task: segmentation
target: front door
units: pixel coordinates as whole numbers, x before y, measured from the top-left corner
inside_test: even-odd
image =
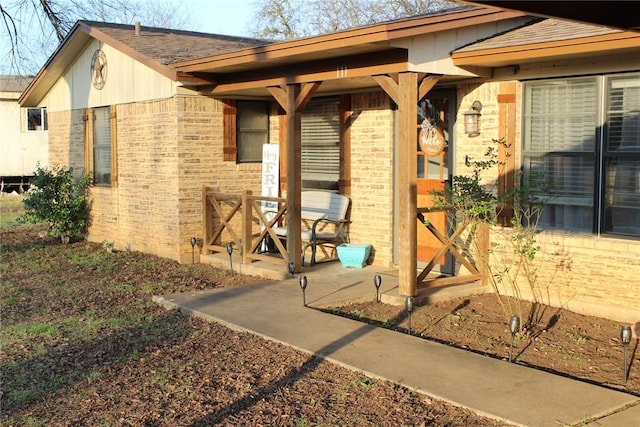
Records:
[[[418,125],[421,130],[417,147],[417,204],[419,208],[432,206],[432,191],[443,191],[450,178],[450,159],[453,130],[453,120],[456,106],[454,90],[433,90],[419,103],[418,112]],[[442,247],[442,243],[425,227],[418,223],[417,236],[417,252],[418,266],[422,266],[431,261],[438,250]],[[447,215],[442,212],[425,214],[425,219],[435,226],[442,234],[447,235]],[[451,255],[444,255],[438,261],[441,273],[453,274],[453,261]],[[425,145],[424,133],[432,127],[431,132],[435,132],[441,140],[441,144],[434,143]]]

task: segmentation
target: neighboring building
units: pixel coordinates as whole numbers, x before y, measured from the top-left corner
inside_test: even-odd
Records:
[[[51,163],[93,171],[92,220],[88,238],[93,241],[114,240],[118,249],[130,248],[190,263],[192,255],[191,237],[208,233],[203,218],[203,184],[225,194],[261,193],[261,151],[263,143],[280,144],[280,192],[287,197],[293,218],[301,189],[327,189],[349,195],[352,201],[349,234],[352,241],[373,244],[372,264],[399,269],[400,294],[414,295],[421,291],[414,272],[431,261],[442,245],[416,221],[417,209],[429,204],[429,190],[442,188],[452,176],[469,173],[468,159],[480,159],[492,139],[505,138],[508,143],[499,152],[509,167],[494,176],[503,189],[514,186],[516,170],[543,172],[555,181],[560,196],[552,200],[542,219],[540,293],[543,302],[580,312],[637,322],[640,300],[635,281],[640,268],[640,33],[537,17],[504,10],[463,7],[443,12],[304,39],[270,44],[259,40],[93,22],[79,22],[20,99],[22,106],[48,108]],[[418,147],[418,124],[426,116],[442,130],[447,144],[430,153]],[[481,104],[480,133],[464,131],[465,111]],[[456,276],[462,269],[452,256],[439,259],[441,273]],[[289,259],[299,264],[299,241],[290,240]],[[437,227],[446,227],[443,214],[429,213],[428,220]],[[524,285],[522,297],[532,297]],[[490,234],[496,243],[501,233]]]
[[[33,76],[26,76],[0,75],[0,127],[2,134],[0,145],[0,178],[3,191],[16,191],[21,192],[28,184],[36,169],[38,164],[45,168],[48,164],[48,143],[46,107],[38,107],[20,108],[18,101],[19,97],[32,80]]]

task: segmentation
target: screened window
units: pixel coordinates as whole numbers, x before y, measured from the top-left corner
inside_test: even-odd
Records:
[[[26,108],[26,127],[27,131],[44,131],[48,129],[46,108],[45,107],[41,108]]]
[[[551,181],[554,194],[547,199],[540,225],[570,230],[602,232],[636,236],[640,236],[640,199],[638,195],[640,188],[640,74],[619,76],[599,76],[531,82],[525,85],[523,128],[524,170],[527,175],[535,174]]]
[[[110,185],[111,181],[111,138],[110,115],[110,111],[109,107],[101,107],[93,110],[94,114],[93,133],[93,147],[94,183],[97,185]]]
[[[236,123],[236,127],[237,135],[236,139],[237,145],[237,156],[236,161],[239,163],[262,162],[262,148],[269,140],[269,126],[268,103],[260,101],[237,101],[236,106],[237,110]]]
[[[326,97],[322,98],[312,99],[303,111],[301,121],[302,153],[302,185],[303,189],[339,190],[340,168],[340,118],[339,97]]]

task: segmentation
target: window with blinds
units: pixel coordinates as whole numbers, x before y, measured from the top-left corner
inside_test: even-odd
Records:
[[[572,230],[604,232],[640,236],[640,125],[640,74],[613,76],[597,76],[549,80],[526,83],[524,89],[523,130],[523,163],[525,176],[540,176],[552,183],[553,195],[547,198],[540,225]]]
[[[111,185],[111,138],[110,111],[110,107],[101,107],[93,109],[94,122],[93,123],[93,164],[94,184],[99,185]]]
[[[640,75],[627,75],[607,78],[607,109],[606,113],[607,123],[605,136],[604,165],[604,231],[617,234],[640,236]]]
[[[337,191],[340,175],[340,130],[339,97],[325,97],[311,100],[303,112],[301,120],[302,154],[302,189],[317,189]]]

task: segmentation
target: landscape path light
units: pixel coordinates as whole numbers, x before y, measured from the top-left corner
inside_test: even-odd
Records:
[[[233,246],[231,242],[230,241],[227,245],[226,249],[229,256],[230,263],[230,267],[232,275],[234,274],[232,258],[233,248]]]
[[[304,275],[303,274],[300,278],[300,288],[302,289],[303,297],[303,306],[306,307],[307,307],[306,298],[306,288],[308,283],[307,282],[307,277]]]
[[[414,308],[414,298],[409,296],[410,297],[406,297],[405,302],[405,307],[408,314],[409,322],[409,333],[411,336],[412,332],[412,326],[411,328],[412,323],[411,322],[412,312]]]
[[[624,347],[624,366],[623,364],[624,372],[624,381],[626,385],[628,377],[627,356],[628,349],[632,336],[632,331],[630,326],[626,326],[622,326],[620,334],[621,340]]]
[[[295,273],[295,265],[293,261],[290,261],[288,264],[288,271],[291,277],[294,277]]]
[[[517,316],[512,316],[510,319],[509,325],[509,329],[511,333],[511,341],[509,355],[509,362],[512,362],[512,354],[514,339],[516,334],[520,329],[520,318]]]
[[[197,238],[196,237],[192,237],[190,240],[190,243],[192,247],[192,264],[196,263],[195,262],[194,254],[195,250],[195,246],[197,242]]]
[[[374,285],[376,289],[376,301],[379,302],[380,302],[380,296],[379,291],[382,281],[381,275],[377,274],[374,277]]]

